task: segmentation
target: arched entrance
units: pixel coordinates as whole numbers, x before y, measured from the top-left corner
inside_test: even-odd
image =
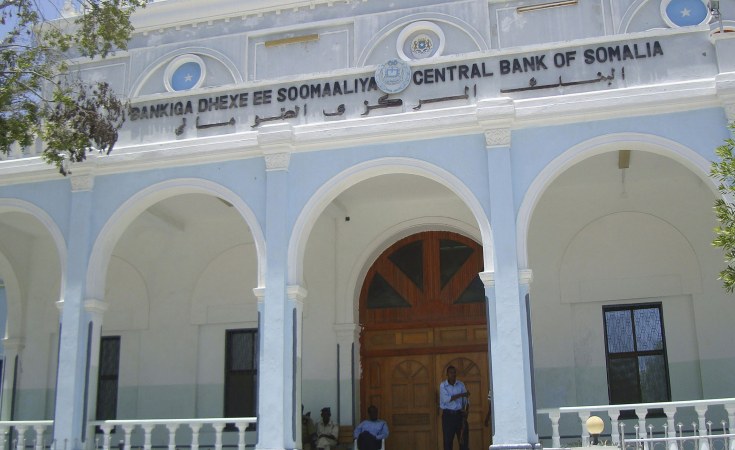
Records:
[[[470,393],[470,448],[488,448],[490,441],[490,430],[483,427],[483,420],[488,409],[488,388],[487,335],[484,287],[477,274],[483,270],[482,247],[474,241],[457,233],[433,231],[414,234],[395,243],[380,255],[367,273],[360,295],[361,351],[362,372],[361,385],[362,410],[374,403],[390,427],[389,448],[418,448],[432,450],[441,448],[441,419],[438,401],[438,385],[443,380],[447,365],[455,365],[459,378],[466,384]]]

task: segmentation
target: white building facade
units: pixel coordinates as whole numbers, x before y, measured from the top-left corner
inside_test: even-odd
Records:
[[[538,411],[586,405],[628,405],[619,420],[631,419],[632,405],[735,398],[731,375],[735,367],[735,304],[716,277],[723,266],[721,252],[712,246],[716,185],[708,175],[715,148],[730,136],[727,125],[735,116],[734,2],[725,0],[714,10],[703,0],[568,0],[564,1],[430,0],[267,0],[259,2],[167,0],[153,2],[134,16],[135,31],[128,50],[101,61],[75,61],[84,78],[107,81],[132,103],[118,143],[110,155],[91,155],[64,177],[40,160],[37,149],[21,149],[0,162],[0,323],[4,328],[0,424],[48,427],[36,437],[6,438],[74,449],[102,445],[106,434],[93,426],[118,425],[116,437],[133,446],[191,445],[194,432],[160,426],[145,437],[124,434],[120,421],[183,420],[253,417],[243,445],[261,449],[302,449],[300,409],[317,414],[325,406],[347,434],[374,403],[392,428],[385,448],[440,448],[441,424],[436,393],[448,365],[455,365],[471,391],[470,432],[472,447],[529,448],[552,445],[553,424]],[[224,441],[209,443],[205,425],[200,445],[238,445],[237,431],[220,427]],[[725,409],[707,413],[706,420],[732,422],[735,407],[722,400]],[[481,423],[492,407],[492,429]]]

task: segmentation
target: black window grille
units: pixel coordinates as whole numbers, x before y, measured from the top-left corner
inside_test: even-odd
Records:
[[[606,356],[609,396],[610,404],[623,404],[671,401],[670,384],[666,351],[662,307],[660,303],[603,307],[606,349]]]
[[[96,420],[112,420],[117,418],[117,407],[119,372],[120,346],[121,341],[119,336],[106,336],[101,338],[99,357],[99,366],[96,413]]]
[[[258,343],[258,336],[257,329],[239,329],[226,331],[225,385],[224,417],[256,417],[257,393]]]

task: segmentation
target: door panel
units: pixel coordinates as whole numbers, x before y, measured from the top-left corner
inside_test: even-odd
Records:
[[[379,408],[380,416],[388,423],[390,434],[386,444],[386,449],[413,449],[442,450],[441,412],[439,408],[438,391],[439,384],[444,380],[447,366],[451,364],[457,368],[458,377],[466,386],[470,394],[470,405],[468,418],[471,450],[488,448],[490,441],[489,430],[482,425],[487,409],[487,398],[488,386],[486,353],[480,352],[418,355],[364,358],[363,362],[369,379],[364,382],[363,410],[373,403]],[[375,380],[384,380],[383,384]],[[459,447],[455,441],[455,448]]]

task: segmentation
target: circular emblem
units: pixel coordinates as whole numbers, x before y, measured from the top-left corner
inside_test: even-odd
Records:
[[[401,92],[409,86],[411,78],[411,70],[409,66],[406,62],[397,59],[393,59],[379,65],[375,73],[375,80],[378,87],[384,92],[390,94]]]
[[[164,73],[164,85],[169,92],[184,91],[198,88],[202,86],[206,75],[206,67],[203,61],[199,56],[191,54],[186,54],[174,58],[167,66]]]
[[[431,52],[434,47],[433,41],[428,35],[424,34],[420,34],[413,39],[411,45],[411,52],[415,57],[420,58],[427,54]]]
[[[696,26],[707,22],[710,17],[710,12],[706,3],[702,0],[662,0],[660,7],[662,17],[667,24],[671,27],[677,27]]]

